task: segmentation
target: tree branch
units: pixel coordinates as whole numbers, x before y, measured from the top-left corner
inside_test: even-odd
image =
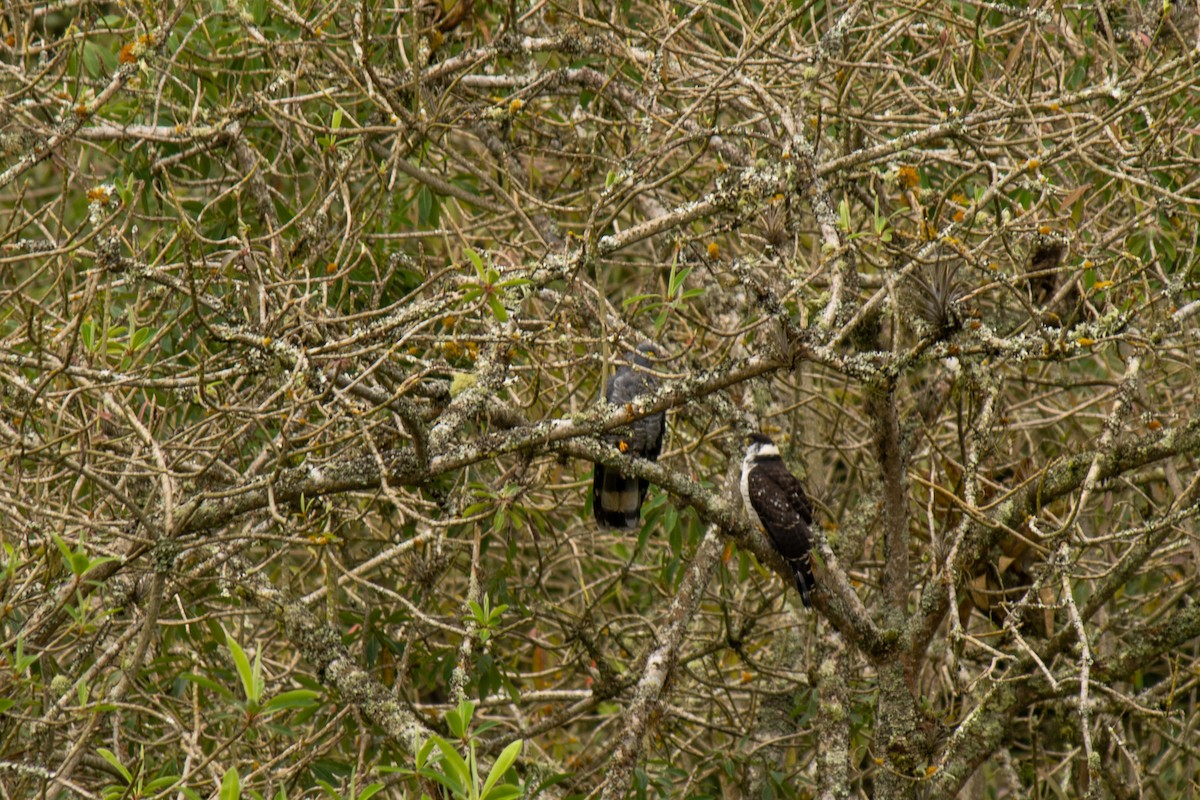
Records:
[[[643,738],[655,721],[657,709],[673,673],[690,622],[722,549],[717,525],[710,525],[666,614],[665,623],[656,634],[658,645],[646,660],[642,676],[635,690],[634,698],[625,713],[616,751],[612,756],[601,794],[601,800],[623,800],[632,782],[634,769],[641,754]]]

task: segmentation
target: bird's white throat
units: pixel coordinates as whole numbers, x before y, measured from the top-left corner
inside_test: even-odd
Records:
[[[779,457],[780,453],[776,445],[767,443],[756,443],[750,444],[745,457],[745,462],[748,463],[760,458],[770,458]]]

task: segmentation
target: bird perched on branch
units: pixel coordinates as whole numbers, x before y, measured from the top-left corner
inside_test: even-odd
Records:
[[[593,509],[596,520],[603,527],[631,529],[639,525],[641,507],[649,486],[648,480],[625,476],[617,469],[595,464],[593,485]],[[637,397],[658,390],[658,380],[649,371],[652,358],[659,356],[660,350],[654,343],[646,341],[639,344],[630,359],[631,363],[621,365],[607,383],[603,397],[612,405],[626,405]],[[603,438],[626,454],[655,461],[661,452],[665,430],[665,412],[655,412],[608,434]]]
[[[775,549],[791,566],[797,588],[806,607],[811,607],[811,591],[816,584],[810,563],[812,511],[802,485],[784,463],[775,444],[768,436],[756,432],[746,438],[747,449],[742,465],[740,487],[748,515],[764,532]]]

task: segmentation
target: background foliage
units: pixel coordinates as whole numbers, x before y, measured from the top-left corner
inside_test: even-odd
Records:
[[[1200,114],[1195,3],[757,2],[433,2],[268,0],[148,3],[14,0],[0,14],[0,524],[0,796],[167,797],[624,797],[1192,797],[1198,788],[1197,357]],[[733,477],[746,431],[770,430],[813,494],[819,520],[816,612],[801,609],[783,566],[741,516]],[[620,465],[655,482],[639,532],[599,532],[591,520],[589,459]],[[620,410],[595,403],[610,366],[643,337],[663,344],[660,394]],[[668,409],[668,444],[659,465],[627,461],[599,434],[653,409]]]

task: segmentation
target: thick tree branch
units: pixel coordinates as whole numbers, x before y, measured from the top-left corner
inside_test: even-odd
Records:
[[[612,757],[602,789],[601,800],[623,800],[632,782],[634,770],[641,754],[643,738],[654,723],[656,713],[676,666],[678,657],[693,615],[722,550],[717,525],[710,525],[666,614],[665,620],[656,637],[658,644],[647,659],[632,702],[625,712],[616,750]]]

